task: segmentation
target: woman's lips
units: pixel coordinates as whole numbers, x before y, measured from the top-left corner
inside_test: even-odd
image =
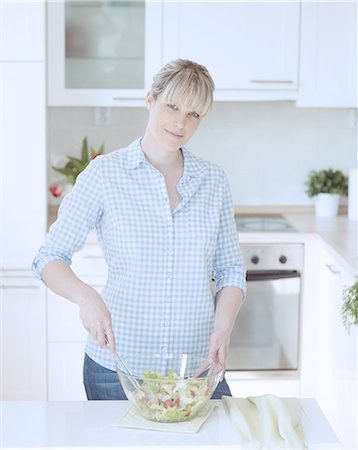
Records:
[[[170,131],[166,129],[165,130],[166,132],[172,136],[178,139],[184,138],[182,137],[185,135],[178,134]]]

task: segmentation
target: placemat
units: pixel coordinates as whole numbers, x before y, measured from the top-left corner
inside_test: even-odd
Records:
[[[129,428],[137,428],[149,430],[170,432],[187,433],[197,433],[203,425],[217,405],[216,403],[209,402],[207,406],[205,406],[198,416],[190,420],[182,422],[178,422],[166,423],[150,421],[141,416],[133,405],[129,409],[119,420],[118,426]]]

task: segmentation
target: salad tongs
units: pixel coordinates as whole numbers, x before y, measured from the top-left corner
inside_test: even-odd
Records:
[[[121,358],[117,352],[115,354],[116,359],[125,370],[131,382],[136,389],[140,389],[140,385],[128,367],[125,363],[123,359]]]
[[[133,374],[125,363],[123,359],[119,356],[118,352],[115,352],[115,356],[117,360],[117,364],[118,362],[124,369],[135,389],[140,389],[140,385],[136,379]],[[108,336],[105,336],[106,341],[106,345],[109,349],[109,343],[107,337]]]

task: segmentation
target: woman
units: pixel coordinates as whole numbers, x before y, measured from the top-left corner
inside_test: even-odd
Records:
[[[197,129],[212,105],[214,84],[206,68],[189,60],[176,60],[165,65],[155,77],[146,98],[149,120],[143,137],[136,140],[127,147],[96,158],[80,175],[72,191],[61,203],[58,218],[33,263],[34,270],[54,292],[78,304],[82,323],[89,333],[85,351],[84,382],[88,399],[126,399],[125,395],[118,381],[113,356],[117,350],[123,356],[137,354],[150,355],[156,352],[191,353],[207,353],[210,359],[221,362],[225,366],[231,331],[244,296],[245,276],[233,215],[233,209],[227,178],[220,167],[191,154],[184,146]],[[101,295],[78,278],[70,268],[72,254],[83,248],[88,232],[95,227],[108,267],[108,281]],[[229,388],[224,378],[212,397],[220,399],[222,394],[230,395]],[[212,278],[216,281],[216,292],[212,293]]]

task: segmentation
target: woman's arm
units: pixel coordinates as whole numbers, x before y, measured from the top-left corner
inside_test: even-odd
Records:
[[[213,262],[214,272],[214,277],[216,284],[216,306],[214,320],[214,330],[210,339],[209,356],[212,360],[217,360],[225,367],[230,340],[231,333],[238,313],[245,296],[246,284],[246,270],[244,265],[234,218],[234,209],[228,181],[226,175],[222,172],[221,184],[222,206],[217,244]]]
[[[244,294],[241,289],[233,286],[228,286],[221,289],[216,296],[216,307],[214,321],[214,330],[211,336],[209,351],[209,359],[220,362],[225,367],[230,341],[231,333],[238,313],[244,298]]]
[[[53,292],[75,303],[77,303],[80,309],[80,317],[84,327],[90,333],[92,338],[97,341],[102,348],[108,343],[112,355],[115,355],[115,342],[110,313],[105,303],[95,289],[80,280],[75,274],[67,263],[61,260],[51,260],[45,267],[42,272],[42,279]]]

